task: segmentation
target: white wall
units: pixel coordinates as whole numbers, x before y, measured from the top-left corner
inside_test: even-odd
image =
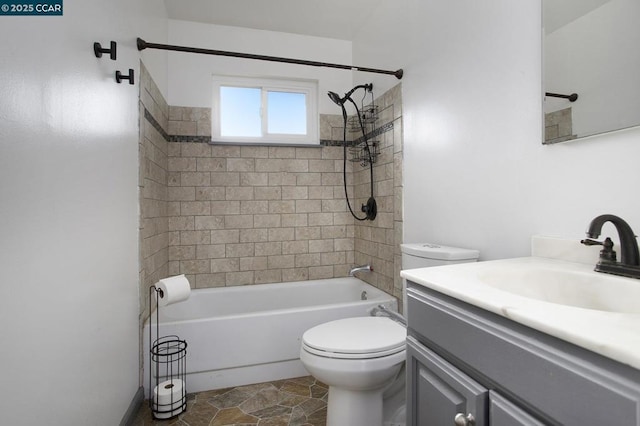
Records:
[[[404,241],[409,242],[429,241],[480,249],[482,260],[529,255],[529,239],[532,234],[544,234],[581,239],[590,220],[600,213],[615,213],[626,219],[636,231],[640,230],[640,198],[635,196],[639,176],[640,128],[552,146],[541,146],[541,8],[539,0],[492,0],[480,2],[472,0],[399,0],[391,5],[383,4],[372,14],[373,20],[354,42],[354,62],[374,67],[384,65],[406,70],[402,85],[404,132]],[[615,232],[607,225],[606,233],[613,236]]]
[[[211,79],[213,74],[264,77],[280,77],[315,80],[319,81],[320,113],[339,114],[341,110],[324,95],[329,91],[344,93],[352,88],[352,72],[348,70],[304,66],[246,59],[188,53],[169,52],[168,104],[176,106],[211,107],[212,91]],[[169,20],[169,44],[192,47],[289,58],[350,65],[352,56],[351,42],[341,40],[306,36],[268,31],[205,24],[175,20]]]
[[[0,31],[0,109],[0,265],[2,272],[0,299],[2,394],[0,401],[0,423],[16,425],[118,425],[138,388],[138,103],[138,78],[135,85],[115,84],[114,71],[134,68],[137,78],[140,58],[134,40],[140,34],[143,8],[126,1],[67,0],[62,17],[1,17]],[[112,39],[118,43],[118,61],[95,58],[92,47],[95,40],[107,46]]]
[[[151,0],[144,0],[127,3],[128,15],[134,17],[136,30],[134,35],[150,43],[157,43],[164,44],[168,43],[168,21],[167,12],[163,1]],[[168,54],[166,51],[154,49],[145,49],[139,52],[141,58],[162,94],[166,99],[168,95]]]
[[[640,80],[637,76],[640,69],[640,54],[638,48],[640,41],[640,26],[636,23],[640,13],[640,3],[636,0],[615,0],[607,3],[561,28],[545,36],[545,86],[547,91],[559,93],[578,93],[579,98],[577,102],[571,103],[565,100],[548,97],[545,103],[545,111],[550,112],[572,106],[573,134],[589,135],[612,129],[624,128],[640,123]]]

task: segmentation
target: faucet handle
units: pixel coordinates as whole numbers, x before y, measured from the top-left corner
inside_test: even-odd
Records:
[[[614,244],[608,236],[603,242],[596,241],[591,239],[586,239],[579,241],[583,244],[589,246],[598,245],[602,245],[603,249],[600,252],[600,261],[617,262],[616,253],[613,249]]]
[[[602,242],[591,239],[584,239],[580,241],[581,244],[589,246],[598,245],[604,245],[604,243]]]

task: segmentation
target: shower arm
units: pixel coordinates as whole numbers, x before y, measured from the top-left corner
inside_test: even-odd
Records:
[[[365,92],[371,92],[373,87],[372,83],[367,84],[357,85],[348,92],[345,95],[340,101],[343,105],[347,100],[349,100],[356,106],[356,110],[357,110],[357,106],[351,97],[352,94],[357,90],[361,88],[365,88]]]

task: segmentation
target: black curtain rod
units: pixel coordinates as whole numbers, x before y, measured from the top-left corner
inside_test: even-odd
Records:
[[[303,65],[344,69],[381,74],[394,75],[397,79],[401,79],[403,75],[403,70],[401,69],[394,71],[376,69],[336,64],[312,61],[279,57],[224,51],[198,48],[161,44],[147,42],[141,38],[137,38],[137,47],[139,51],[143,50],[147,48],[165,50],[193,53],[205,54],[250,59],[296,64]]]
[[[574,93],[570,95],[557,94],[555,93],[547,92],[546,91],[545,96],[561,98],[567,99],[571,102],[575,102],[578,98],[578,94],[576,93]]]

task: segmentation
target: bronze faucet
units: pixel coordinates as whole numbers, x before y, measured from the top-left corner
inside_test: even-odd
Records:
[[[595,271],[635,278],[640,278],[640,255],[635,234],[629,225],[622,219],[614,215],[608,214],[597,216],[592,220],[586,233],[589,238],[599,238],[602,227],[606,222],[611,222],[616,228],[619,237],[621,248],[621,261],[617,263],[616,253],[613,249],[613,242],[607,237],[604,242],[601,242],[590,239],[581,240],[581,243],[587,245],[603,245],[598,263],[596,264]]]

